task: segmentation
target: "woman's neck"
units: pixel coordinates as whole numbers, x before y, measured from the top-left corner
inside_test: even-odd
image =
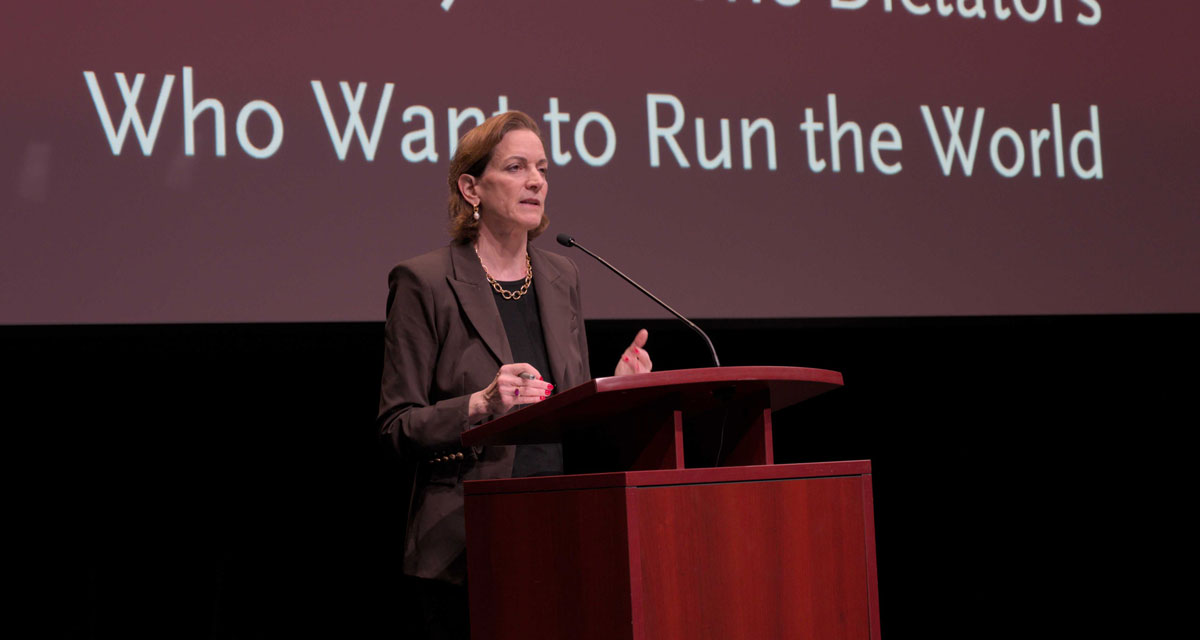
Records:
[[[527,232],[523,230],[499,237],[486,227],[481,227],[475,248],[481,260],[493,278],[502,281],[512,281],[525,279],[526,273]]]

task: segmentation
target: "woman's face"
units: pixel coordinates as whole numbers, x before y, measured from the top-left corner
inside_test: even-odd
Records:
[[[548,163],[541,139],[530,130],[515,130],[507,133],[493,150],[491,158],[482,175],[469,186],[478,199],[482,223],[494,226],[499,231],[514,229],[528,231],[536,228],[542,220],[548,187],[546,178]]]

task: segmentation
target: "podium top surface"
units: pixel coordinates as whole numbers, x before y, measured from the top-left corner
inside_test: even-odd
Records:
[[[684,412],[708,410],[714,405],[714,397],[735,398],[762,396],[764,408],[780,410],[841,386],[844,380],[839,372],[812,368],[765,366],[672,370],[594,379],[465,432],[461,439],[465,446],[536,443],[561,441],[564,430],[584,428],[605,423],[653,406],[669,406]]]
[[[476,480],[469,480],[464,483],[465,496],[494,494],[573,490],[624,488],[646,488],[698,484],[708,484],[738,482],[754,482],[868,475],[872,473],[870,460],[706,468],[606,472],[588,474]]]

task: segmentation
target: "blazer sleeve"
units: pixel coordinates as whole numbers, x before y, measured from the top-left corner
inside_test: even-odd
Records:
[[[431,285],[408,266],[400,265],[393,269],[389,277],[388,313],[385,328],[385,352],[381,382],[380,409],[377,421],[381,436],[389,439],[397,450],[403,452],[410,446],[433,450],[460,446],[460,436],[468,425],[469,394],[451,397],[436,388],[435,377],[444,336],[439,336],[437,300]]]

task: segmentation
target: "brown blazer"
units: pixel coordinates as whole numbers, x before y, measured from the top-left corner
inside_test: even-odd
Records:
[[[384,361],[378,422],[379,430],[416,469],[410,506],[404,564],[406,574],[458,583],[465,579],[465,528],[462,485],[464,480],[511,477],[514,447],[461,448],[460,434],[470,426],[467,421],[469,395],[489,385],[501,365],[513,363],[509,343],[489,284],[470,244],[454,244],[400,263],[390,273]],[[564,390],[587,381],[590,375],[577,267],[568,258],[529,247],[548,360],[558,389]]]

